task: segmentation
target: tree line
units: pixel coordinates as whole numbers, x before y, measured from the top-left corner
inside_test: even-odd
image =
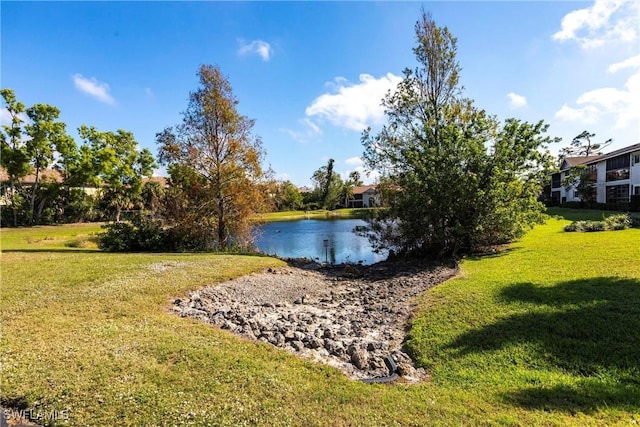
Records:
[[[36,104],[28,108],[18,100],[13,90],[7,88],[0,90],[11,123],[3,125],[0,134],[0,164],[7,176],[8,185],[3,189],[1,222],[3,226],[9,225],[16,226],[113,219],[118,221],[122,211],[143,205],[145,192],[153,191],[151,185],[144,189],[143,178],[151,176],[156,164],[153,156],[148,149],[140,149],[132,133],[124,130],[110,131],[101,131],[92,126],[83,125],[77,130],[82,141],[79,145],[67,132],[65,123],[60,120],[60,109],[47,104]],[[28,185],[24,185],[24,177],[32,176]],[[55,176],[44,174],[52,169],[56,172]],[[95,188],[95,193],[87,192],[86,188]]]

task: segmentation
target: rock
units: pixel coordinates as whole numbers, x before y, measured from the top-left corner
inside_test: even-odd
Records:
[[[295,340],[290,342],[291,346],[297,351],[300,351],[304,349],[305,347],[302,341]]]
[[[397,267],[388,264],[371,267],[325,267],[322,272],[306,271],[290,267],[283,267],[269,270],[265,273],[243,277],[194,292],[185,297],[174,299],[172,309],[181,316],[196,318],[244,336],[304,354],[339,367],[345,374],[354,378],[385,376],[389,372],[383,359],[390,355],[397,365],[397,369],[409,381],[419,381],[427,376],[414,368],[411,360],[400,346],[405,338],[405,328],[411,312],[410,300],[436,284],[455,274],[455,269],[442,268],[421,271],[419,266],[405,266],[407,274],[399,276]]]
[[[229,321],[225,321],[222,325],[221,328],[226,330],[230,330],[232,331],[236,330],[236,326],[233,322]]]
[[[198,309],[189,307],[188,307],[181,310],[180,315],[182,317],[188,317],[197,319],[205,322],[209,322],[210,318],[208,312],[203,310]]]
[[[339,341],[335,341],[330,339],[326,339],[324,342],[324,348],[331,354],[341,358],[346,354],[343,343]]]
[[[367,368],[368,366],[368,354],[364,351],[360,349],[356,349],[351,355],[351,363],[357,367],[358,369],[363,370]]]
[[[401,376],[406,376],[411,375],[413,371],[413,367],[409,364],[405,362],[401,362],[397,363],[397,373]]]
[[[309,337],[308,337],[307,341],[309,348],[314,349],[323,348],[325,343],[323,339],[313,336]]]
[[[369,366],[373,369],[377,370],[381,370],[386,368],[386,366],[384,362],[381,358],[370,358],[369,362]]]

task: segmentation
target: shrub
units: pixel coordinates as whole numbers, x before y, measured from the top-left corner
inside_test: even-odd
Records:
[[[629,215],[625,214],[620,214],[616,215],[613,215],[606,218],[604,220],[605,225],[608,230],[621,230],[630,228],[632,224],[632,221]]]
[[[564,227],[565,232],[590,232],[597,231],[618,230],[629,229],[632,225],[632,218],[627,214],[616,214],[603,219],[602,221],[576,221]]]
[[[107,231],[100,235],[99,247],[105,251],[114,252],[135,252],[139,251],[152,252],[172,251],[174,248],[168,233],[162,226],[160,222],[143,215],[138,215],[133,218],[131,222],[119,222],[108,224],[102,227]]]

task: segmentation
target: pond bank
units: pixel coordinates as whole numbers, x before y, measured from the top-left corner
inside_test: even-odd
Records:
[[[364,379],[389,375],[384,359],[389,356],[396,362],[399,374],[408,382],[417,382],[426,378],[425,372],[414,367],[411,359],[402,348],[407,326],[413,313],[412,299],[434,286],[454,276],[457,271],[454,267],[434,266],[400,265],[392,263],[382,263],[366,267],[350,265],[317,269],[315,264],[297,264],[243,277],[193,292],[185,298],[174,300],[174,310],[182,316],[196,318],[245,337],[269,343],[304,357],[336,367],[353,379]]]

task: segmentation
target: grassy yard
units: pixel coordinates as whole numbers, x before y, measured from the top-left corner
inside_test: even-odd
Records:
[[[303,211],[293,211],[275,212],[258,215],[254,220],[261,222],[267,222],[291,220],[306,219],[340,219],[365,218],[372,209],[370,208],[347,208],[349,209],[325,210]]]
[[[640,229],[597,233],[563,233],[562,227],[578,217],[603,214],[555,210],[556,216],[501,254],[463,261],[461,276],[433,289],[421,299],[408,344],[419,363],[428,369],[432,380],[419,386],[364,384],[349,380],[334,369],[303,360],[265,344],[248,341],[193,320],[180,318],[169,312],[170,301],[200,287],[281,263],[265,257],[195,254],[107,254],[90,247],[99,225],[0,230],[2,245],[0,303],[1,338],[0,345],[0,401],[4,407],[62,414],[55,423],[67,425],[446,425],[474,424],[567,425],[640,424]]]

